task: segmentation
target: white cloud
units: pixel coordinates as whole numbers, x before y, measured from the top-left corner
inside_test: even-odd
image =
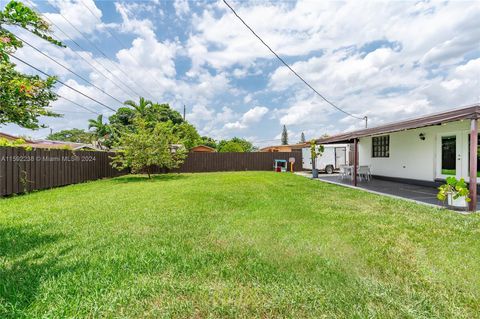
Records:
[[[67,39],[64,33],[75,39],[82,38],[82,35],[76,29],[80,30],[84,34],[88,35],[94,32],[99,24],[97,19],[102,17],[102,11],[97,8],[93,0],[79,0],[75,1],[69,0],[49,0],[49,3],[57,9],[57,12],[51,13],[44,13],[44,15],[56,25],[55,29],[58,31],[58,28],[64,32],[57,32],[54,34],[63,40]],[[89,9],[93,12],[91,13],[87,10]]]
[[[257,123],[261,121],[263,117],[269,110],[268,108],[260,106],[257,106],[253,108],[244,113],[239,121],[232,122],[226,123],[224,127],[228,129],[244,129],[255,123]]]
[[[253,98],[252,94],[247,94],[244,98],[243,100],[245,104],[246,104],[250,103],[253,99]]]
[[[414,4],[410,2],[322,2],[313,4],[307,0],[288,4],[234,3],[236,10],[253,28],[262,37],[282,56],[295,57],[294,68],[330,99],[354,114],[371,116],[373,125],[390,119],[455,106],[477,100],[469,83],[474,83],[471,75],[461,74],[457,68],[466,62],[465,56],[479,50],[480,30],[480,6],[479,2],[421,2]],[[195,31],[191,35],[187,44],[187,51],[193,62],[192,69],[198,69],[206,65],[222,70],[230,68],[233,77],[241,78],[246,76],[246,69],[266,59],[273,60],[271,53],[239,22],[223,4],[219,3],[194,18]],[[287,106],[279,109],[278,121],[292,125],[319,125],[319,119],[334,116],[343,118],[342,114],[333,112],[284,67],[279,67],[271,74],[268,89],[274,92],[288,92]],[[469,95],[457,87],[464,97],[456,93],[441,102],[438,97],[444,95],[440,90],[460,82],[471,91]],[[229,127],[242,127],[241,121],[230,122]],[[433,74],[427,67],[434,63],[439,65]],[[381,39],[384,43],[378,47],[368,48]]]
[[[190,8],[189,5],[188,0],[174,0],[173,6],[174,6],[176,13],[176,14],[178,17],[182,17],[190,12]]]
[[[50,0],[66,18],[100,46],[115,46],[107,50],[111,59],[99,58],[97,52],[78,52],[88,61],[112,78],[97,62],[104,64],[116,77],[142,94],[157,101],[168,102],[178,110],[187,105],[187,119],[196,125],[201,133],[220,138],[239,132],[261,139],[273,138],[272,129],[286,124],[294,139],[304,130],[311,139],[315,135],[362,127],[364,122],[347,117],[328,106],[275,59],[272,55],[235,17],[221,1],[210,3],[195,3],[195,9],[186,0],[167,5],[163,2],[115,2],[116,12],[102,12],[92,0],[82,0],[102,21],[95,18],[79,0]],[[359,116],[368,115],[371,125],[472,103],[479,102],[480,70],[480,2],[369,2],[361,1],[339,2],[261,2],[253,1],[232,3],[242,17],[313,86],[336,104]],[[69,48],[61,49],[30,36],[29,40],[43,51],[86,77],[97,86],[122,100],[136,97],[120,83],[121,89],[92,68]],[[17,51],[18,56],[65,80],[75,79],[75,86],[115,107],[119,104],[27,47]],[[45,14],[77,40],[81,36],[56,12]],[[103,112],[102,108],[76,94],[70,94],[71,99]],[[77,125],[81,117],[67,114],[61,125]],[[107,34],[107,30],[114,32],[127,43],[121,47]],[[76,109],[59,100],[54,107]],[[29,68],[19,65],[19,69],[30,72]],[[59,126],[55,119],[46,122]],[[246,113],[238,111],[250,108]]]

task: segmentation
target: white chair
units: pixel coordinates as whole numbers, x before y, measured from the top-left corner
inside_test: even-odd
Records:
[[[350,170],[349,170],[347,165],[340,165],[339,168],[340,178],[343,179],[348,177]]]
[[[371,179],[371,175],[370,166],[366,165],[367,166],[359,166],[358,169],[357,173],[360,179],[361,181],[362,179],[362,178],[366,181],[370,181]]]

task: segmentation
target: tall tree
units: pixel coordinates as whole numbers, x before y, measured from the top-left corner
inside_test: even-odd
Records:
[[[134,101],[130,100],[124,102],[125,105],[132,107],[136,114],[137,115],[145,119],[149,125],[153,123],[153,127],[157,122],[165,122],[170,121],[174,124],[180,124],[184,121],[180,113],[174,110],[167,104],[163,104],[155,103],[142,97],[140,97],[138,104]]]
[[[300,141],[301,143],[305,143],[306,141],[304,132],[301,133],[301,137]]]
[[[118,108],[115,114],[114,114],[109,117],[109,122],[111,125],[118,126],[123,126],[127,127],[128,126],[132,126],[135,115],[135,110],[132,109],[127,107],[122,107]]]
[[[178,167],[186,157],[186,153],[184,149],[175,149],[171,146],[179,142],[178,136],[173,135],[171,123],[158,123],[152,129],[144,119],[137,118],[134,124],[136,128],[134,132],[126,132],[120,138],[121,151],[113,158],[112,166],[120,170],[130,168],[133,173],[147,173],[150,179],[154,167],[164,168],[169,169]]]
[[[218,152],[222,152],[220,153],[227,152],[245,152],[241,144],[237,142],[230,140],[231,141],[226,141],[226,142],[219,145]]]
[[[213,138],[206,136],[202,136],[201,139],[202,139],[201,144],[207,146],[211,147],[215,149],[217,149],[217,142]]]
[[[174,124],[180,124],[184,122],[183,118],[179,112],[173,109],[167,104],[162,104],[154,103],[150,109],[150,113],[148,119],[149,121],[156,122],[163,122],[170,121]]]
[[[15,70],[15,64],[10,61],[10,55],[14,53],[18,48],[22,47],[22,42],[12,33],[2,26],[6,25],[20,27],[36,35],[49,42],[58,46],[63,46],[63,44],[53,39],[49,34],[51,30],[50,26],[34,11],[20,2],[11,0],[0,13],[0,124],[13,123],[26,128],[35,129],[46,126],[39,123],[38,117],[43,116],[61,116],[48,109],[50,102],[55,101],[57,97],[53,90],[56,80],[55,76],[44,79],[38,76],[26,75]]]
[[[189,150],[194,147],[200,144],[201,144],[201,138],[199,134],[194,126],[187,122],[183,122],[183,123],[176,125],[174,125],[173,130],[174,134],[178,137],[181,144],[183,144],[186,149]]]
[[[244,139],[236,137],[235,137],[230,140],[220,140],[217,146],[217,150],[220,152],[226,152],[225,147],[228,143],[228,149],[236,149],[233,151],[238,152],[250,152],[255,150],[255,148],[252,143]],[[238,147],[233,147],[233,144],[240,146]],[[233,150],[228,150],[229,152]]]
[[[102,146],[109,148],[111,148],[115,142],[116,137],[114,133],[113,127],[108,124],[103,122],[103,115],[100,114],[96,119],[89,119],[89,124],[88,128],[93,130],[95,134],[95,140]]]
[[[283,129],[281,137],[281,144],[284,145],[288,145],[288,134],[287,129],[285,125],[283,125]]]
[[[131,100],[128,100],[124,102],[125,105],[130,106],[135,110],[140,117],[145,117],[147,116],[149,107],[153,104],[151,101],[146,99],[142,97],[140,97],[138,105],[135,101]]]

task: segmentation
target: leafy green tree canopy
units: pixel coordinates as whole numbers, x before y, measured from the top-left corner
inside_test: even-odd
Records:
[[[180,143],[183,144],[186,149],[189,150],[194,147],[198,145],[200,145],[202,140],[195,127],[191,124],[187,122],[183,122],[177,125],[174,125],[173,131],[175,135],[177,135],[179,138]]]
[[[178,167],[184,160],[186,156],[186,151],[182,148],[176,148],[174,147],[179,141],[178,137],[173,134],[173,128],[171,123],[157,123],[154,128],[151,128],[144,119],[138,118],[134,120],[137,129],[133,132],[126,132],[120,138],[121,151],[113,159],[112,166],[120,170],[130,168],[133,173],[139,173],[146,172],[150,178],[154,167],[164,168],[169,169]]]
[[[220,152],[251,152],[255,150],[255,148],[252,143],[244,139],[236,137],[233,138],[229,140],[222,140],[218,143],[217,150]],[[238,149],[240,150],[230,151],[231,150],[225,151],[225,146],[228,142],[229,145],[227,149]],[[231,146],[233,145],[232,143],[234,143],[240,146],[240,148]]]
[[[218,152],[245,152],[245,151],[241,144],[237,142],[230,140],[231,141],[227,141],[224,143],[219,144]]]
[[[103,115],[99,114],[97,119],[90,119],[88,128],[94,131],[94,138],[100,145],[110,149],[114,145],[118,138],[116,132],[115,128],[107,123],[103,123]]]
[[[110,116],[109,119],[109,123],[112,125],[119,127],[128,127],[133,125],[134,117],[135,119],[135,110],[132,109],[127,107],[121,107],[117,109],[116,113]]]
[[[58,98],[53,90],[56,81],[56,77],[49,77],[44,80],[38,76],[26,75],[15,70],[15,65],[10,60],[10,55],[14,53],[18,48],[22,47],[22,42],[12,33],[3,27],[7,25],[20,27],[58,46],[64,46],[49,35],[51,32],[50,26],[34,11],[20,2],[16,1],[10,1],[0,13],[0,124],[13,123],[26,128],[35,129],[46,126],[39,124],[38,118],[42,116],[59,116],[59,115],[47,109],[50,103]]]
[[[153,124],[154,127],[157,122],[165,122],[170,121],[174,124],[180,124],[184,121],[180,113],[174,110],[167,104],[161,104],[155,103],[142,97],[141,96],[138,103],[131,100],[125,101],[125,105],[130,107],[134,110],[136,115],[146,120],[147,124]]]
[[[202,135],[200,144],[203,145],[211,147],[215,149],[217,149],[217,142],[212,138],[207,136],[203,136]]]

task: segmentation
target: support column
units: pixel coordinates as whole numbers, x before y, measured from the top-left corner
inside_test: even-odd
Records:
[[[478,126],[477,119],[475,118],[471,120],[470,138],[470,142],[469,171],[470,169],[469,176],[470,181],[469,184],[470,198],[471,200],[469,204],[469,211],[476,211],[477,201],[477,163],[478,131]]]
[[[354,140],[354,160],[353,177],[353,185],[356,186],[357,186],[357,178],[358,160],[358,140],[356,137]]]

